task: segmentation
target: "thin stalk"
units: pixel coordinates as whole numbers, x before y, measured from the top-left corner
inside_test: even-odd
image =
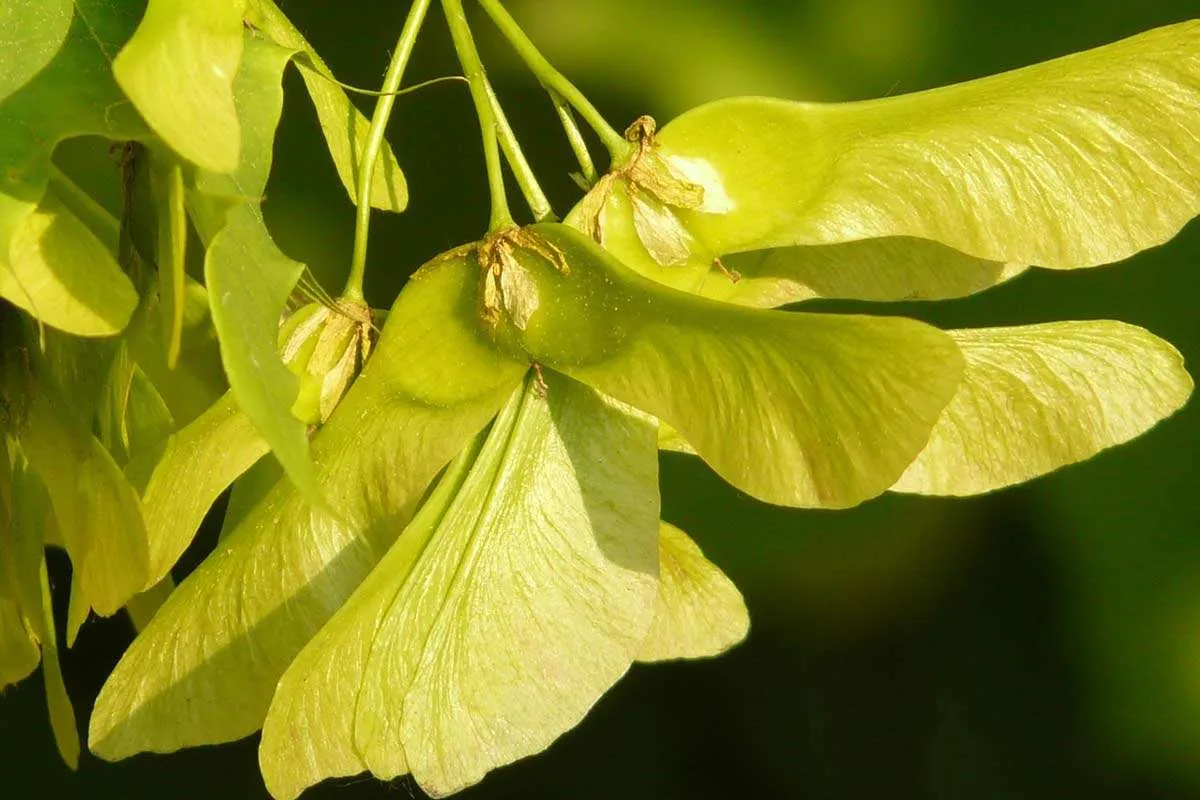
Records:
[[[371,209],[371,196],[376,166],[382,149],[385,132],[405,70],[410,60],[415,43],[432,0],[414,0],[401,32],[386,73],[380,96],[375,107],[367,140],[361,154],[359,179],[357,187],[357,213],[354,245],[349,276],[342,296],[348,300],[363,301],[363,284],[366,262]]]
[[[311,66],[309,74],[339,87],[350,93],[377,98],[388,96],[397,97],[413,93],[431,86],[449,82],[456,82],[467,83],[466,77],[456,75],[443,76],[430,79],[390,92],[362,88],[339,80],[318,70]],[[311,59],[306,59],[301,62],[298,56],[294,61],[306,64],[312,64]]]
[[[515,225],[508,205],[499,145],[499,123],[494,111],[482,62],[474,42],[461,0],[441,0],[458,59],[468,80],[481,130],[491,202],[491,216],[488,233],[493,233]]]
[[[622,160],[630,151],[631,145],[619,132],[610,125],[600,113],[575,86],[546,59],[503,6],[499,0],[479,0],[481,6],[529,69],[552,95],[557,94],[571,105],[598,136],[614,162]]]
[[[489,80],[486,86],[497,122],[497,133],[502,151],[521,189],[525,199],[536,221],[541,222],[555,221],[555,216],[551,205],[535,175],[525,155]]]
[[[597,180],[598,174],[590,153],[570,106],[557,92],[550,91],[550,95],[568,141],[578,163],[585,182],[590,186]]]

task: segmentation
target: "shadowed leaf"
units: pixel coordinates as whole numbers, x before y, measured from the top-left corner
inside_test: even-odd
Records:
[[[236,400],[262,434],[291,479],[310,499],[316,500],[320,493],[310,459],[306,425],[291,412],[299,391],[299,381],[285,365],[278,352],[278,324],[288,298],[304,267],[279,251],[266,227],[259,207],[270,172],[274,138],[282,108],[281,75],[292,52],[249,34],[235,88],[242,135],[241,161],[232,175],[199,172],[188,204],[199,233],[206,242],[205,274],[213,320],[220,340],[222,360]]]
[[[105,335],[120,329],[131,312],[132,287],[116,288],[122,277],[106,266],[91,240],[69,245],[59,237],[67,226],[72,239],[81,227],[71,215],[55,214],[53,219],[28,220],[38,211],[51,175],[51,156],[59,141],[75,136],[94,134],[117,140],[147,139],[152,135],[115,83],[111,73],[111,58],[135,28],[138,11],[135,4],[111,3],[104,0],[78,0],[66,40],[50,62],[17,91],[0,101],[0,212],[0,295],[40,316],[32,307],[44,307],[51,318],[46,323],[89,335]],[[95,271],[96,287],[80,286],[80,270],[36,250],[38,243],[56,243],[51,255],[60,256],[72,248],[83,250]],[[22,237],[21,266],[11,263],[14,240]],[[50,294],[44,297],[38,293],[44,287]],[[23,269],[35,272],[17,274]]]
[[[491,769],[542,750],[577,721],[632,662],[654,615],[657,568],[658,494],[653,424],[572,381],[548,374],[545,399],[533,385],[499,417],[468,476],[440,514],[418,517],[352,599],[286,673],[266,725],[260,761],[274,794],[288,798],[325,776],[369,770],[386,780],[410,771],[419,785],[439,797],[479,781]]]
[[[294,657],[358,586],[403,528],[432,479],[489,420],[518,383],[528,366],[505,358],[480,339],[469,277],[457,270],[435,270],[412,280],[390,313],[375,355],[312,442],[316,475],[331,512],[306,500],[288,481],[278,481],[202,565],[178,587],[118,664],[97,700],[89,740],[92,751],[109,760],[145,750],[168,752],[187,746],[235,740],[260,727],[277,682]],[[231,695],[239,698],[233,708],[223,701]]]

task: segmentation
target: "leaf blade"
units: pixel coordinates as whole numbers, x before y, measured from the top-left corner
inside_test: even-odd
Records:
[[[67,692],[61,669],[57,639],[51,607],[51,598],[47,573],[44,560],[40,565],[42,623],[46,633],[41,645],[43,665],[43,677],[51,725],[58,751],[63,760],[71,770],[77,770],[80,751],[80,739],[73,705]]]
[[[238,407],[231,394],[227,394],[203,415],[171,436],[164,453],[154,468],[143,493],[142,502],[149,540],[149,575],[146,589],[162,580],[190,544],[209,508],[232,482],[268,452],[268,446],[247,417]]]
[[[210,244],[205,257],[205,279],[209,291],[213,322],[221,344],[222,361],[239,405],[254,422],[291,479],[305,493],[314,498],[319,495],[309,452],[306,425],[290,411],[299,393],[299,380],[280,359],[277,343],[279,315],[305,267],[283,255],[274,244],[255,208],[244,204],[231,209],[225,225]]]
[[[291,660],[360,583],[404,525],[433,476],[486,424],[520,380],[528,365],[505,358],[479,338],[474,308],[462,299],[475,277],[473,266],[461,261],[412,279],[389,316],[375,355],[313,442],[319,480],[336,517],[306,501],[289,483],[281,480],[221,543],[221,548],[177,588],[113,672],[98,698],[90,729],[90,749],[111,761],[141,751],[170,752],[183,747],[242,738],[261,726],[276,684]],[[232,712],[219,700],[232,690],[242,699]]]
[[[18,432],[23,451],[47,487],[57,526],[72,560],[86,604],[105,617],[116,613],[133,595],[144,589],[148,565],[148,548],[138,495],[105,449],[73,415],[61,398],[51,400],[45,388],[33,396]]]
[[[121,284],[125,276],[112,269],[107,247],[97,247],[96,236],[85,236],[79,245],[97,271],[99,287],[89,287],[85,281],[70,281],[72,291],[66,291],[59,276],[76,277],[80,271],[54,257],[48,265],[37,244],[47,231],[61,233],[62,224],[76,231],[84,226],[71,214],[55,214],[53,220],[30,220],[42,204],[52,172],[51,155],[59,142],[73,136],[92,134],[123,140],[139,140],[152,135],[111,77],[111,56],[136,26],[136,9],[129,5],[77,0],[66,40],[51,60],[24,86],[0,102],[0,162],[6,166],[0,173],[0,295],[27,309],[37,305],[51,310],[49,324],[86,335],[110,335],[127,321],[132,287]],[[24,236],[21,269],[33,269],[33,275],[15,274],[10,258],[15,238]],[[47,281],[48,297],[37,296],[43,281]],[[61,246],[72,242],[58,235],[52,240]],[[80,314],[77,323],[64,307]]]
[[[15,0],[0,10],[0,102],[30,80],[51,61],[65,41],[73,15],[73,0]]]
[[[827,245],[789,247],[735,254],[724,259],[728,268],[739,273],[737,282],[710,270],[697,292],[705,297],[754,307],[775,307],[788,303],[814,299],[844,299],[880,302],[952,299],[972,295],[1013,279],[1025,271],[1026,267],[974,258],[932,241],[903,237],[893,237]]]
[[[287,798],[327,775],[369,770],[386,779],[411,770],[421,787],[439,796],[478,781],[489,769],[538,751],[578,721],[599,695],[628,668],[654,613],[657,559],[657,474],[653,422],[560,375],[548,374],[545,398],[531,381],[502,411],[472,468],[437,519],[402,536],[357,594],[285,675],[265,729],[261,761],[271,790]]]
[[[376,774],[389,775],[394,755],[387,735],[368,744],[365,715],[391,710],[410,771],[420,785],[441,796],[477,782],[491,769],[540,751],[580,721],[600,695],[626,672],[654,615],[657,568],[658,488],[653,421],[631,414],[588,388],[550,376],[548,397],[542,402],[534,388],[527,432],[519,427],[509,445],[510,458],[535,470],[516,490],[522,494],[506,500],[498,494],[480,518],[478,531],[424,645],[426,654],[404,700],[403,715],[399,720],[387,704],[385,681],[394,680],[385,635],[403,638],[405,625],[393,627],[376,640],[356,721],[356,741],[365,760]],[[504,609],[494,616],[471,613],[478,607]],[[509,555],[524,548],[528,562]]]
[[[186,299],[186,249],[188,233],[183,172],[179,163],[168,161],[164,163],[163,156],[152,154],[152,181],[157,221],[157,259],[159,296],[168,367],[174,369],[178,364],[182,344]]]
[[[333,74],[305,38],[271,0],[248,0],[249,18],[270,37],[281,45],[303,53],[308,63],[296,62],[317,113],[320,126],[339,176],[351,200],[357,203],[358,193],[357,183],[361,168],[361,149],[367,138],[370,122],[352,103],[344,90],[334,82]],[[398,213],[404,211],[408,203],[408,188],[403,172],[389,144],[384,141],[371,187],[370,203],[375,208]]]
[[[259,207],[271,170],[273,141],[283,107],[282,75],[292,52],[249,34],[234,87],[235,99],[242,126],[241,160],[233,174],[199,172],[188,205],[202,238],[207,242],[204,270],[213,323],[217,331],[224,368],[238,402],[260,431],[292,481],[311,499],[320,498],[310,457],[306,425],[291,412],[299,391],[299,381],[284,363],[278,351],[278,323],[289,296],[305,267],[280,252],[266,227]]]
[[[962,349],[968,364],[961,387],[932,432],[929,444],[892,489],[896,491],[926,494],[972,495],[1023,482],[1132,439],[1181,407],[1191,394],[1193,383],[1178,352],[1168,343],[1135,326],[1111,321],[1052,323],[1011,328],[950,331]]]
[[[719,101],[690,112],[664,128],[659,141],[676,155],[708,162],[737,208],[724,215],[681,214],[717,253],[803,244],[828,244],[883,236],[913,236],[931,239],[983,259],[1066,269],[1113,262],[1170,239],[1200,208],[1200,138],[1194,134],[1200,102],[1200,21],[1158,28],[1110,45],[1008,73],[917,94],[851,104],[823,105],[750,98]],[[799,155],[781,162],[780,151]]]
[[[644,662],[711,657],[722,653],[741,642],[749,632],[749,618],[744,599],[732,581],[714,564],[706,559],[697,544],[678,528],[662,521],[659,538],[659,586],[654,621],[639,649],[637,659]]]
[[[206,170],[230,173],[238,166],[241,138],[233,86],[242,54],[244,0],[220,0],[197,3],[187,0],[150,0],[145,15],[134,34],[113,61],[113,72],[119,85],[159,136],[177,153]]]
[[[31,213],[21,215],[9,241],[9,249],[0,263],[0,295],[47,325],[68,333],[88,337],[114,336],[125,328],[139,303],[137,291],[109,248],[66,208],[51,189]],[[8,198],[0,195],[0,208],[12,208]]]
[[[577,232],[563,226],[543,225],[534,228],[564,252],[572,273],[565,278],[536,263],[540,292],[548,300],[517,339],[533,358],[655,416],[675,428],[722,477],[760,500],[799,507],[846,507],[872,497],[889,487],[926,443],[930,430],[957,387],[963,362],[952,340],[940,332],[911,320],[750,310],[710,301],[663,288],[625,268]]]

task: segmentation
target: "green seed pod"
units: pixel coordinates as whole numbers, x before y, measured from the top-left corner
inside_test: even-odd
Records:
[[[283,360],[301,380],[301,389],[291,412],[310,425],[321,424],[327,420],[370,354],[374,329],[371,310],[367,306],[342,300],[332,307],[316,303],[303,306],[286,319],[280,330],[280,349]]]

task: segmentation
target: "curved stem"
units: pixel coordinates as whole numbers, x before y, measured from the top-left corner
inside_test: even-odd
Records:
[[[386,96],[397,97],[410,94],[433,85],[450,82],[468,83],[464,76],[456,75],[450,75],[433,78],[390,92],[363,88],[342,81],[317,69],[310,58],[306,54],[302,53],[293,58],[293,62],[309,67],[310,74],[315,77],[337,86],[349,93],[377,98]]]
[[[499,0],[479,0],[481,6],[530,70],[544,87],[553,94],[557,94],[571,105],[597,134],[614,163],[622,160],[630,151],[631,145],[617,130],[613,128],[579,90],[546,59],[503,6]]]
[[[508,205],[498,139],[499,124],[492,105],[484,68],[473,39],[461,0],[442,0],[442,4],[459,61],[470,84],[470,88],[481,129],[491,202],[491,218],[488,232],[493,233],[515,225]]]
[[[506,116],[490,82],[486,81],[486,86],[497,122],[497,130],[500,146],[533,215],[536,222],[545,222],[556,221],[552,207],[533,171]]]
[[[371,208],[371,196],[375,171],[382,148],[385,131],[403,75],[411,56],[418,35],[432,0],[414,0],[391,59],[372,118],[367,140],[361,154],[359,165],[360,172],[357,188],[357,213],[354,245],[349,275],[343,294],[346,299],[362,301]]]
[[[567,138],[581,171],[581,175],[588,186],[594,184],[597,179],[597,171],[589,150],[568,103],[557,92],[550,92],[551,98]]]

